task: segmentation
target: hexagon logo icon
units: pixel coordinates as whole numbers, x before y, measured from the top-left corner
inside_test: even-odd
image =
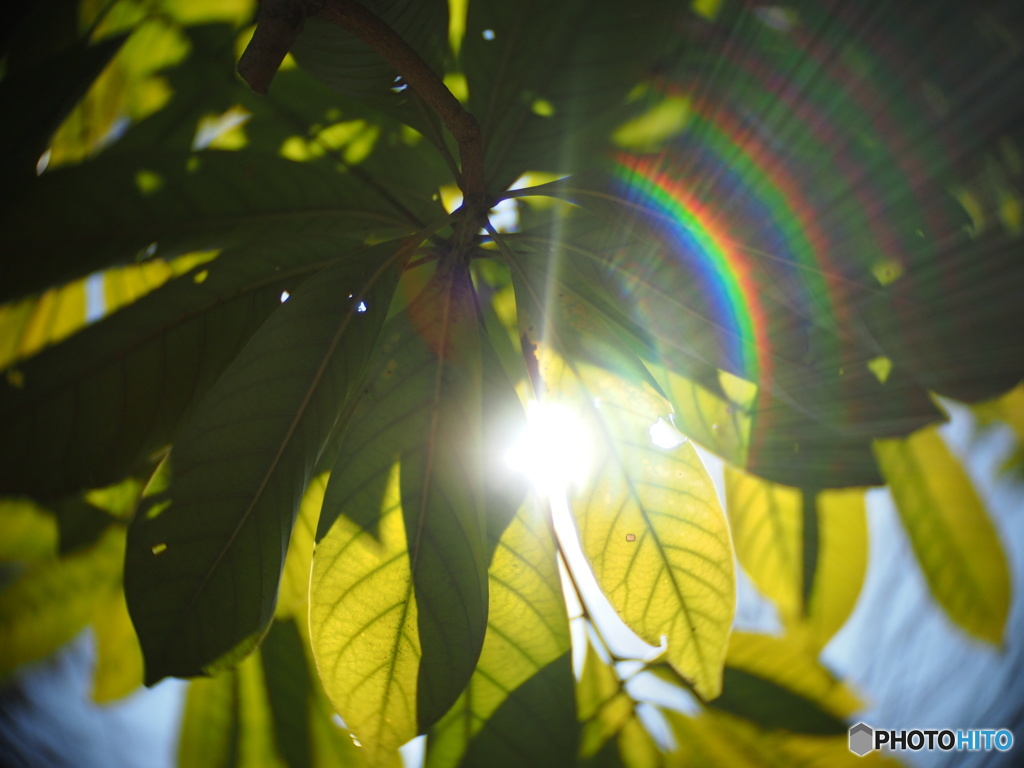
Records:
[[[863,756],[873,750],[873,729],[865,723],[861,722],[852,726],[849,730],[849,747],[850,751],[859,756]]]

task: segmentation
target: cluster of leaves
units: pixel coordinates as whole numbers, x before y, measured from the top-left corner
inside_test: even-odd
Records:
[[[867,561],[864,487],[888,483],[932,594],[965,632],[1000,643],[1010,600],[1009,573],[997,534],[965,473],[938,435],[936,395],[984,404],[978,414],[1021,428],[1021,269],[1021,19],[1002,6],[929,9],[912,1],[862,13],[826,4],[611,2],[376,0],[364,2],[480,124],[477,159],[413,83],[422,71],[395,71],[369,40],[324,18],[309,18],[266,97],[250,93],[233,72],[256,9],[249,3],[53,1],[6,13],[0,149],[4,259],[0,284],[0,493],[7,583],[0,595],[0,673],[50,652],[91,622],[99,636],[98,700],[171,676],[214,675],[191,683],[181,740],[181,764],[389,765],[410,738],[427,732],[427,765],[833,764],[845,758],[845,720],[860,705],[816,660],[855,605]],[[631,667],[610,654],[582,595],[576,676],[559,565],[575,584],[543,498],[501,460],[533,400],[556,403],[577,415],[590,441],[590,473],[568,499],[584,555],[607,599],[630,628],[663,653]],[[730,633],[735,603],[734,556],[778,610],[785,638]],[[694,703],[685,713],[641,702],[652,677]],[[724,512],[694,443],[727,461]],[[499,233],[488,209],[514,199],[519,224]],[[688,438],[667,449],[651,439],[651,426],[670,423]],[[720,300],[726,270],[738,276],[747,308]],[[914,52],[910,65],[891,68],[882,55],[901,47]],[[468,162],[480,162],[485,189],[470,189]],[[672,735],[650,735],[655,710]],[[338,711],[362,748],[330,719]],[[461,185],[466,204],[444,206]]]

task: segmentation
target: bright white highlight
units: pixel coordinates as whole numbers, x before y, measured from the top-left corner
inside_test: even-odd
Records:
[[[506,460],[510,468],[527,476],[540,493],[549,494],[564,492],[570,485],[582,486],[586,479],[591,459],[592,438],[582,420],[569,408],[563,405],[530,401],[527,408],[527,426],[506,455]]]
[[[280,302],[283,303],[287,301],[290,297],[290,293],[286,290],[281,292],[280,298]]]
[[[663,418],[659,417],[657,421],[649,428],[650,439],[656,447],[664,449],[673,449],[686,442],[687,438],[680,433],[670,422]]]

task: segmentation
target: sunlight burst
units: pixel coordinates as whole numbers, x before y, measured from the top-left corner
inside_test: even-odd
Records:
[[[581,487],[586,479],[591,459],[592,438],[584,423],[572,409],[560,404],[530,401],[527,406],[527,427],[518,437],[506,455],[506,460],[510,468],[527,476],[540,493],[549,494],[565,492],[570,486]]]

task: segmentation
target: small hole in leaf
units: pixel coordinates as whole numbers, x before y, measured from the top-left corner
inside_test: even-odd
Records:
[[[632,533],[630,533],[626,535],[626,541],[628,542],[632,542],[636,541],[636,535]]]
[[[494,29],[486,29],[482,31],[482,36],[484,40],[491,41],[495,39],[496,35]]]
[[[280,294],[280,302],[283,303],[287,301],[290,297],[290,293],[286,290]]]

